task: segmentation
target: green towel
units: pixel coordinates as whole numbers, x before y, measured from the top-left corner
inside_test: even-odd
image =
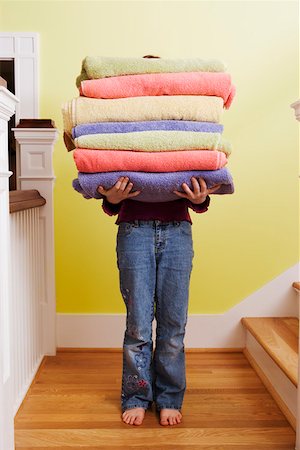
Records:
[[[179,59],[148,58],[128,57],[97,57],[87,56],[82,63],[82,67],[81,74],[77,77],[76,82],[77,87],[80,87],[81,80],[94,79],[124,75],[152,73],[167,73],[190,72],[226,72],[226,67],[221,61],[213,59],[204,60],[199,58]]]
[[[221,137],[220,133],[197,132],[181,131],[145,131],[141,132],[95,134],[83,135],[75,139],[75,147],[99,150],[128,150],[148,152],[178,151],[181,150],[216,150],[224,152],[227,156],[231,153],[230,143]]]

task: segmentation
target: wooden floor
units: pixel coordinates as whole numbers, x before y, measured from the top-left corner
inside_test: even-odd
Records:
[[[122,354],[117,352],[81,353],[62,352],[53,357],[47,357],[17,414],[15,420],[15,431],[16,449],[28,450],[69,449],[94,450],[98,449],[117,450],[121,449],[150,450],[190,450],[293,450],[295,442],[295,433],[242,353],[187,353],[187,380],[188,384],[183,409],[183,423],[173,427],[163,427],[159,425],[158,417],[154,411],[147,411],[143,426],[135,427],[124,424],[120,419],[120,408],[119,404]]]

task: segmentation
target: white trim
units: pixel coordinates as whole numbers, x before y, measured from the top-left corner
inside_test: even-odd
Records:
[[[14,172],[8,171],[1,171],[0,173],[0,177],[4,177],[9,178],[13,173]]]
[[[253,358],[262,371],[287,407],[293,417],[296,418],[297,412],[297,389],[295,386],[267,353],[263,348],[251,334],[248,330],[246,333],[246,347]]]
[[[11,59],[15,61],[14,67],[15,75],[15,94],[18,98],[20,102],[16,105],[15,112],[15,125],[17,126],[21,118],[39,118],[39,34],[28,32],[2,32],[0,35],[0,60]],[[16,144],[16,166],[17,184],[16,189],[21,189],[20,180],[17,178],[21,171],[20,153],[19,144]]]
[[[196,314],[189,315],[186,333],[185,344],[186,348],[238,348],[245,347],[246,342],[245,331],[240,321],[241,317],[249,317],[258,316],[262,317],[275,316],[298,316],[298,296],[292,287],[292,282],[298,279],[299,268],[298,263],[249,296],[241,302],[223,314],[210,314],[206,315]],[[118,348],[122,346],[125,324],[125,314],[69,314],[57,313],[57,347],[99,348],[103,347]]]
[[[54,176],[19,176],[18,179],[21,180],[56,180],[56,177]]]
[[[16,140],[19,144],[20,148],[20,167],[19,178],[20,188],[24,190],[29,189],[37,189],[42,196],[46,199],[46,204],[39,209],[41,240],[44,244],[42,269],[43,277],[41,281],[41,293],[43,325],[43,353],[49,355],[55,355],[56,349],[56,304],[55,281],[54,227],[53,187],[54,188],[55,177],[53,173],[53,155],[54,145],[58,138],[58,132],[56,128],[42,129],[33,129],[15,128],[14,131]],[[37,148],[36,144],[36,140],[39,144]]]
[[[39,118],[39,79],[38,75],[39,47],[39,34],[28,32],[0,32],[0,60],[9,59],[15,60],[15,94],[21,102],[16,107],[16,126],[21,118]]]
[[[14,444],[13,401],[12,381],[13,383],[12,360],[13,324],[12,317],[12,311],[9,287],[11,274],[10,269],[10,237],[9,214],[9,177],[11,173],[8,169],[8,122],[11,116],[14,114],[18,99],[13,95],[4,87],[0,87],[0,194],[0,299],[0,450],[14,450]]]

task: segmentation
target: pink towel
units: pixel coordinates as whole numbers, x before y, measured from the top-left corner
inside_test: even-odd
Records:
[[[230,74],[223,72],[218,73],[210,72],[188,72],[186,73],[160,73],[119,76],[100,79],[86,80],[81,82],[80,94],[87,97],[108,99],[134,97],[146,96],[179,95],[194,95],[217,96],[223,98],[225,108],[229,109],[235,94],[235,87],[231,82],[231,78]]]
[[[78,171],[90,173],[102,172],[125,171],[154,172],[171,172],[191,170],[216,170],[226,165],[227,159],[223,152],[209,150],[197,151],[192,150],[190,151],[164,152],[155,153],[147,152],[140,152],[116,150],[105,150],[101,151],[84,149],[76,149],[73,154]]]

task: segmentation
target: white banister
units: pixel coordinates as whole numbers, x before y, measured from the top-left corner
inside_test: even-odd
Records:
[[[54,145],[58,136],[58,132],[56,128],[15,128],[14,133],[20,149],[20,173],[18,177],[20,188],[21,190],[34,189],[38,190],[42,197],[46,198],[46,204],[40,208],[40,222],[41,238],[44,243],[44,255],[42,281],[42,312],[43,346],[44,354],[51,355],[55,355],[56,351],[56,306],[55,283],[54,238],[54,215],[53,192],[55,177],[53,172],[52,157]]]
[[[9,288],[10,246],[9,213],[9,178],[12,173],[8,169],[8,122],[14,114],[18,99],[4,87],[0,85],[0,450],[14,450],[14,421],[13,402],[12,379],[12,357],[11,346],[13,337],[12,332],[12,319]]]

